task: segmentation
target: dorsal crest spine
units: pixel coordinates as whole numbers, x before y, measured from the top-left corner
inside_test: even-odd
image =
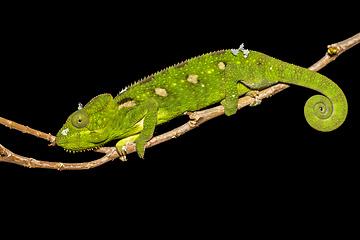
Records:
[[[207,54],[204,54],[197,56],[178,63],[171,66],[163,69],[159,71],[141,79],[129,85],[122,90],[117,96],[117,97],[132,87],[132,86],[139,85],[149,82],[153,79],[156,75],[166,73],[170,68],[174,68],[176,69],[181,68],[187,65],[189,61],[195,58],[199,59],[206,55]],[[228,50],[220,50],[218,51],[211,52],[208,54],[215,55],[219,55],[223,54]]]

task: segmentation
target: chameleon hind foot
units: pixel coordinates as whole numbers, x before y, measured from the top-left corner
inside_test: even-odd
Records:
[[[262,101],[263,100],[259,99],[259,91],[255,90],[251,90],[253,91],[248,91],[250,92],[246,93],[246,96],[248,96],[254,99],[254,102],[251,104],[249,105],[252,107],[260,105]]]

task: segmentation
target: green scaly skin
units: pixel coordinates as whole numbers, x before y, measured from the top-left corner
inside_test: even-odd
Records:
[[[306,103],[304,109],[305,117],[310,126],[319,131],[327,132],[337,129],[346,119],[348,106],[345,95],[337,85],[325,76],[307,69],[284,62],[255,51],[248,51],[241,46],[239,49],[224,50],[202,55],[183,62],[156,73],[121,91],[119,95],[114,98],[109,94],[100,95],[94,98],[83,108],[71,114],[56,136],[56,143],[67,150],[78,151],[99,147],[112,140],[119,139],[116,148],[124,160],[125,158],[127,144],[135,142],[138,154],[142,159],[144,155],[145,144],[153,135],[155,126],[182,115],[188,111],[196,111],[219,102],[223,105],[227,116],[235,114],[237,110],[237,99],[244,94],[256,95],[256,90],[261,90],[277,83],[284,83],[297,85],[312,89],[322,94],[311,97]]]

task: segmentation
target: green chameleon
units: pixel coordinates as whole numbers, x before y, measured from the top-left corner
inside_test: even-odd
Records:
[[[119,139],[116,146],[122,160],[125,160],[127,143],[136,143],[136,149],[139,156],[143,159],[146,142],[152,138],[156,126],[182,115],[186,112],[199,110],[219,102],[223,105],[227,116],[237,113],[237,103],[240,96],[247,94],[256,98],[257,91],[278,83],[294,84],[315,90],[323,94],[312,96],[306,103],[304,109],[305,117],[310,126],[319,131],[328,132],[336,129],[346,120],[348,106],[345,95],[337,85],[325,76],[307,69],[284,62],[258,52],[244,49],[243,43],[238,49],[222,50],[195,57],[151,75],[125,88],[114,98],[109,94],[103,94],[94,98],[84,107],[79,103],[79,110],[70,115],[65,123],[56,136],[56,144],[70,151],[79,151],[97,148],[112,140]]]

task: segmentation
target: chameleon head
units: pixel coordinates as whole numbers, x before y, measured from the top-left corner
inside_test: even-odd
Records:
[[[79,103],[79,110],[70,115],[64,125],[59,131],[56,136],[56,144],[67,150],[74,151],[78,151],[92,149],[101,146],[110,140],[109,135],[112,132],[108,130],[112,115],[111,112],[113,101],[111,94],[104,94],[93,98],[83,109]]]

